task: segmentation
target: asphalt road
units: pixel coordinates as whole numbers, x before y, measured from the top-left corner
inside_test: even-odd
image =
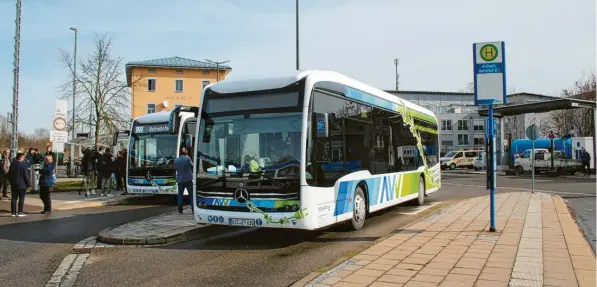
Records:
[[[0,206],[0,281],[2,286],[44,286],[56,268],[77,242],[88,237],[97,235],[100,230],[111,226],[160,214],[173,209],[169,206],[149,206],[145,205],[137,206],[111,206],[70,210],[66,211],[55,211],[49,216],[38,214],[32,214],[23,218],[15,218],[9,217],[10,206],[8,201],[1,201]],[[41,211],[41,208],[33,206],[25,206],[26,211]]]

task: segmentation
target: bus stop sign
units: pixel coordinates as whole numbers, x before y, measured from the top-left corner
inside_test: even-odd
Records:
[[[528,126],[525,131],[526,137],[531,140],[535,140],[540,137],[540,133],[538,127],[534,124],[532,124]]]

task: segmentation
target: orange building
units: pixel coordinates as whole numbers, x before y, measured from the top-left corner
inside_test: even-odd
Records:
[[[170,110],[178,105],[191,106],[198,106],[204,87],[219,80],[223,80],[232,70],[230,66],[221,65],[217,68],[215,64],[178,57],[167,58],[144,61],[130,62],[126,64],[127,83],[131,90],[131,114],[133,119],[139,116],[154,112]]]

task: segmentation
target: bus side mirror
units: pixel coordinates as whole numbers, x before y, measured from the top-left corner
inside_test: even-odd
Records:
[[[315,118],[315,132],[316,130],[315,137],[318,138],[328,138],[329,136],[329,121],[328,114],[326,113],[315,113],[314,120]]]

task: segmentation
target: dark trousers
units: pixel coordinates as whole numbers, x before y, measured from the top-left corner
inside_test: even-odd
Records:
[[[590,175],[590,162],[584,161],[582,162],[583,166],[583,169],[586,175]]]
[[[24,212],[24,204],[26,193],[26,189],[16,189],[14,188],[10,191],[12,192],[11,197],[11,213],[16,215],[17,211],[17,199],[18,201],[18,212]]]
[[[7,191],[9,183],[9,182],[6,176],[4,175],[0,175],[0,188],[2,192],[2,196],[5,197],[7,197]]]
[[[182,212],[183,204],[183,196],[185,188],[186,188],[191,198],[191,207],[193,211],[193,203],[192,194],[193,188],[192,181],[188,181],[190,182],[181,182],[177,183],[178,187],[178,194],[177,198],[178,210]]]
[[[44,205],[44,207],[43,211],[51,211],[51,200],[50,196],[51,188],[47,186],[41,186],[39,195]]]
[[[97,184],[96,188],[97,190],[101,190],[102,186],[102,175],[103,174],[99,173],[97,175]]]
[[[126,180],[125,182],[126,173],[123,171],[118,171],[116,174],[117,188],[120,189],[125,189],[126,191]]]

